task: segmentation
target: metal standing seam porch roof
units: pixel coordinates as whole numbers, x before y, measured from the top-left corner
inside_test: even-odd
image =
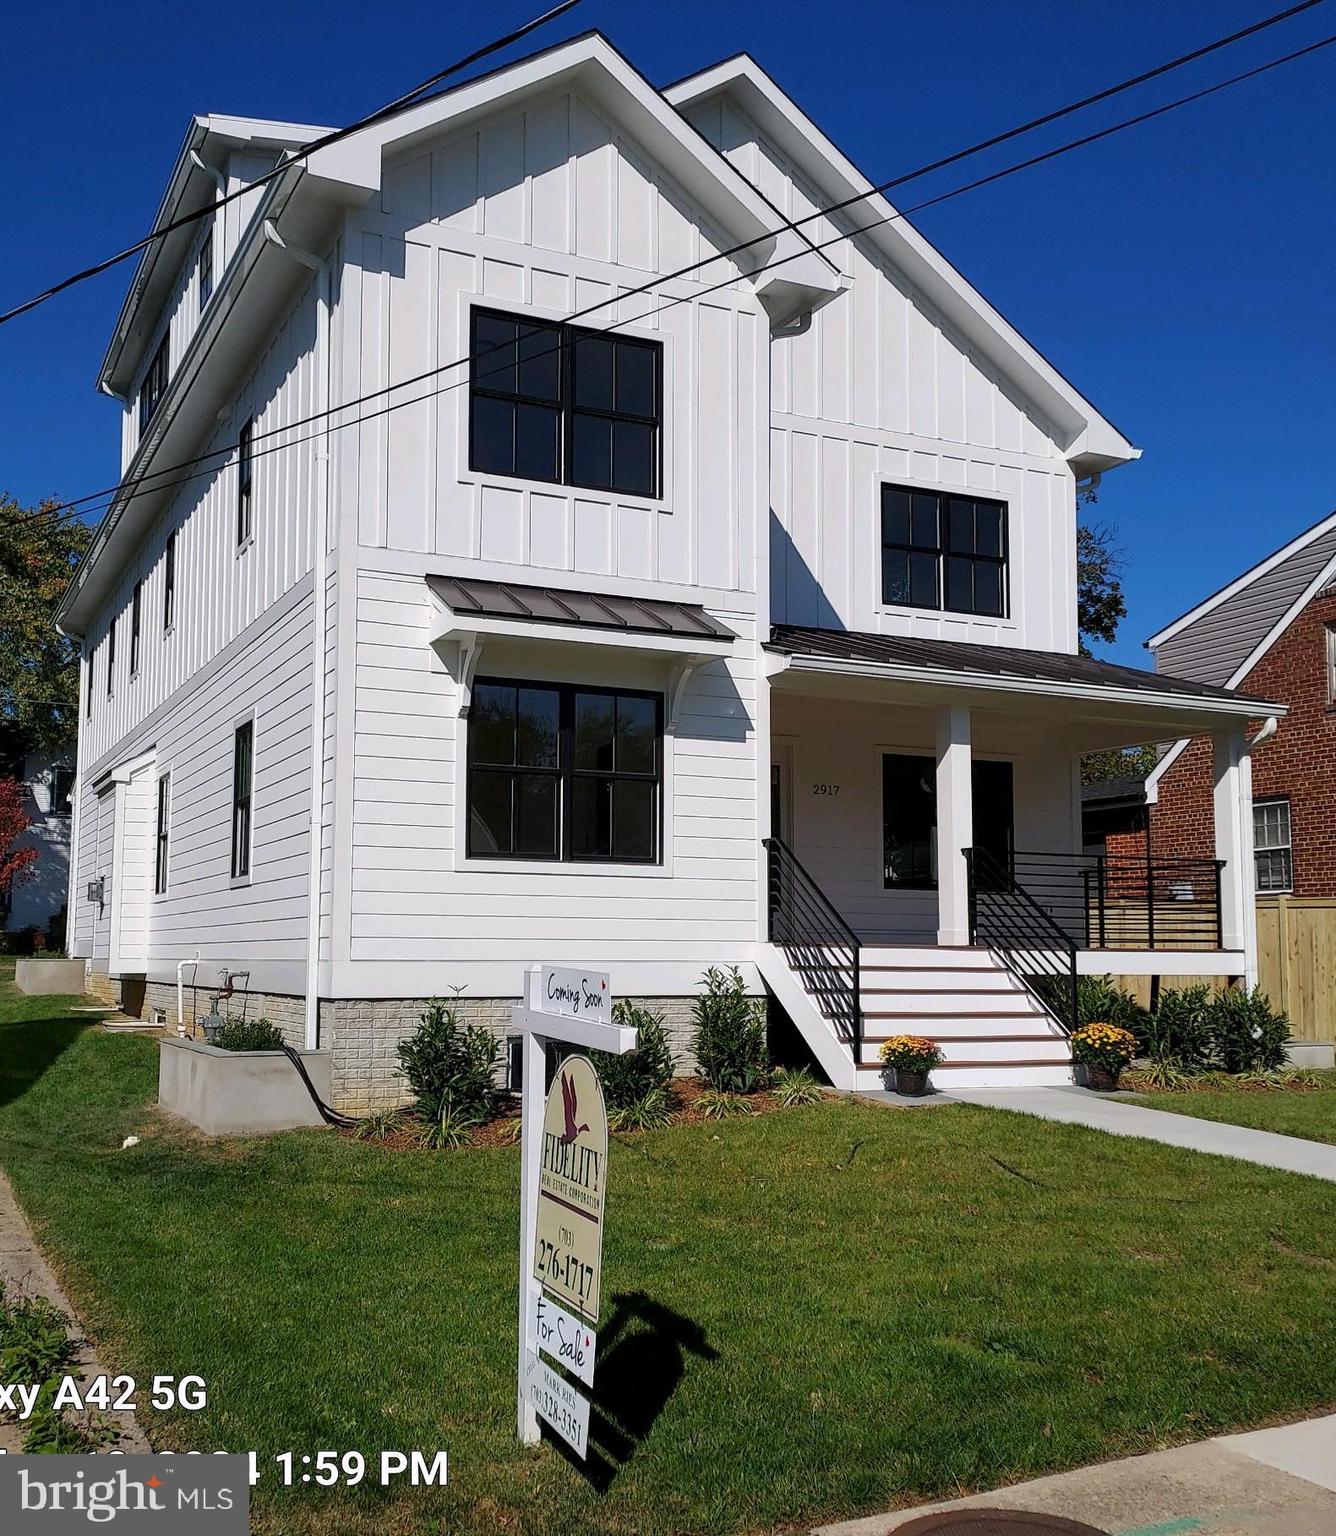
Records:
[[[1185,702],[1216,701],[1253,706],[1258,717],[1284,712],[1281,706],[1229,689],[1111,663],[1087,657],[1016,648],[777,624],[765,649],[797,658],[954,672],[962,677],[1013,680],[1023,688],[1027,682],[1122,690],[1130,693],[1180,698]]]
[[[449,576],[430,575],[426,578],[429,589],[456,614],[529,623],[546,623],[731,643],[737,635],[698,605],[662,600]]]

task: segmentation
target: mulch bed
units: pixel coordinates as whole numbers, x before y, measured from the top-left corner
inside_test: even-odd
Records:
[[[515,1128],[520,1118],[520,1106],[517,1100],[508,1100],[498,1116],[471,1131],[469,1142],[457,1150],[484,1149],[518,1145],[518,1133]],[[699,1106],[701,1098],[709,1091],[708,1084],[700,1078],[685,1077],[672,1080],[671,1091],[678,1105],[669,1122],[670,1127],[712,1123]],[[393,1151],[416,1152],[426,1150],[418,1144],[409,1128],[395,1130],[382,1138],[368,1139],[366,1144]],[[747,1096],[747,1106],[752,1115],[765,1114],[785,1108],[773,1092],[763,1091]],[[626,1131],[612,1133],[625,1137],[636,1137],[640,1132]],[[357,1140],[354,1130],[341,1130],[339,1134]],[[744,1119],[750,1116],[740,1114],[724,1117],[728,1119]]]

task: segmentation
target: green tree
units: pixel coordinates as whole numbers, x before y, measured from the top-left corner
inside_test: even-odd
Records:
[[[1123,557],[1113,529],[1105,524],[1097,524],[1081,521],[1077,531],[1077,580],[1078,626],[1082,654],[1090,655],[1089,641],[1112,642],[1127,611],[1120,578]]]
[[[75,569],[91,538],[91,528],[77,520],[50,515],[55,504],[48,501],[28,510],[8,494],[0,493],[0,726],[34,748],[57,751],[71,747],[77,735],[79,645],[56,632],[53,617]]]

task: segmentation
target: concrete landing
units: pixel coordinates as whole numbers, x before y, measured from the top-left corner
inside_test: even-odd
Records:
[[[1045,1088],[1041,1089],[959,1089],[948,1095],[956,1101],[1033,1115],[1046,1120],[1083,1125],[1115,1135],[1135,1137],[1336,1182],[1336,1146],[1240,1126],[1156,1110],[1078,1088]]]

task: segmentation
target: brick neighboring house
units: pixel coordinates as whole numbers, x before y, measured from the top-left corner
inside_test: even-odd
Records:
[[[1250,724],[1253,864],[1259,912],[1272,926],[1261,945],[1262,981],[1277,1002],[1291,1009],[1297,1030],[1323,1041],[1336,1037],[1336,999],[1324,979],[1336,961],[1336,513],[1332,513],[1150,638],[1158,670],[1276,701],[1288,711],[1271,726],[1261,718]],[[1121,792],[1111,799],[1099,786],[1089,786],[1085,796],[1087,836],[1101,843],[1108,858],[1146,858],[1148,851],[1157,862],[1212,856],[1214,833],[1212,739],[1202,735],[1174,743],[1147,778],[1140,798]],[[1296,1000],[1281,960],[1268,975],[1268,952],[1279,947],[1306,972],[1305,995]],[[1306,929],[1281,941],[1288,917],[1307,902]]]

